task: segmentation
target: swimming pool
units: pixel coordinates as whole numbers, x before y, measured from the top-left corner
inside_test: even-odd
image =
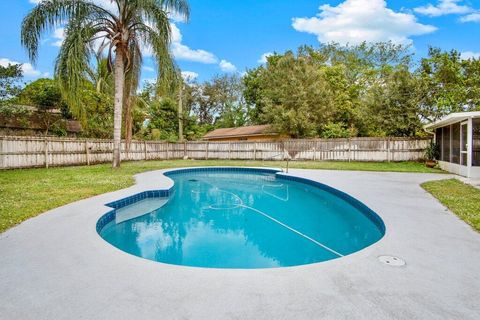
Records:
[[[342,257],[360,250],[376,242],[384,236],[385,228],[379,216],[359,201],[344,193],[323,184],[306,179],[281,174],[274,170],[242,168],[197,168],[170,171],[165,174],[174,181],[174,187],[169,190],[148,191],[108,204],[115,209],[102,217],[97,224],[97,230],[102,238],[114,246],[133,255],[164,263],[197,267],[218,268],[241,268],[245,269],[285,267],[315,263]]]

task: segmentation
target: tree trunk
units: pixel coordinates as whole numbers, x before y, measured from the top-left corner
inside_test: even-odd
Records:
[[[124,64],[123,54],[121,50],[117,50],[116,53],[114,70],[115,82],[115,88],[114,111],[114,138],[113,159],[112,168],[119,168],[121,160],[121,139],[122,117],[125,81]]]

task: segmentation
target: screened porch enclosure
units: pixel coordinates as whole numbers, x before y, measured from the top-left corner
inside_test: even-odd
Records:
[[[447,171],[471,178],[480,178],[480,112],[468,112],[464,113],[454,113],[436,122],[426,126],[425,128],[434,132],[435,136],[435,143],[439,146],[440,152],[439,163],[441,168]]]

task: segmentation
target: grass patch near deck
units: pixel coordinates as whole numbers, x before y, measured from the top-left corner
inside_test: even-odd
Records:
[[[422,184],[422,187],[440,201],[444,205],[459,217],[474,228],[476,230],[480,232],[480,190],[470,185],[465,184],[457,179],[444,180],[427,182]]]
[[[72,202],[100,194],[125,188],[131,186],[134,182],[133,176],[138,173],[153,170],[169,168],[195,166],[245,166],[268,167],[285,167],[285,162],[279,161],[264,162],[260,161],[174,160],[169,161],[153,161],[123,162],[121,169],[113,170],[109,164],[72,167],[61,167],[45,169],[21,169],[0,171],[0,233],[23,221],[49,210]],[[373,171],[396,172],[441,173],[441,169],[427,169],[424,164],[412,162],[383,162],[379,163],[371,162],[296,162],[290,162],[290,168]]]

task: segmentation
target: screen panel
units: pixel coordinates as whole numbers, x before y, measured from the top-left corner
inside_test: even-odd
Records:
[[[456,164],[460,164],[460,123],[456,123],[451,126],[451,162]]]
[[[443,145],[442,157],[442,161],[450,162],[450,126],[445,126],[447,127],[443,127],[443,141],[442,145]]]
[[[473,119],[473,134],[472,139],[473,137],[472,146],[472,165],[475,166],[480,166],[480,118],[476,118],[478,119]]]

